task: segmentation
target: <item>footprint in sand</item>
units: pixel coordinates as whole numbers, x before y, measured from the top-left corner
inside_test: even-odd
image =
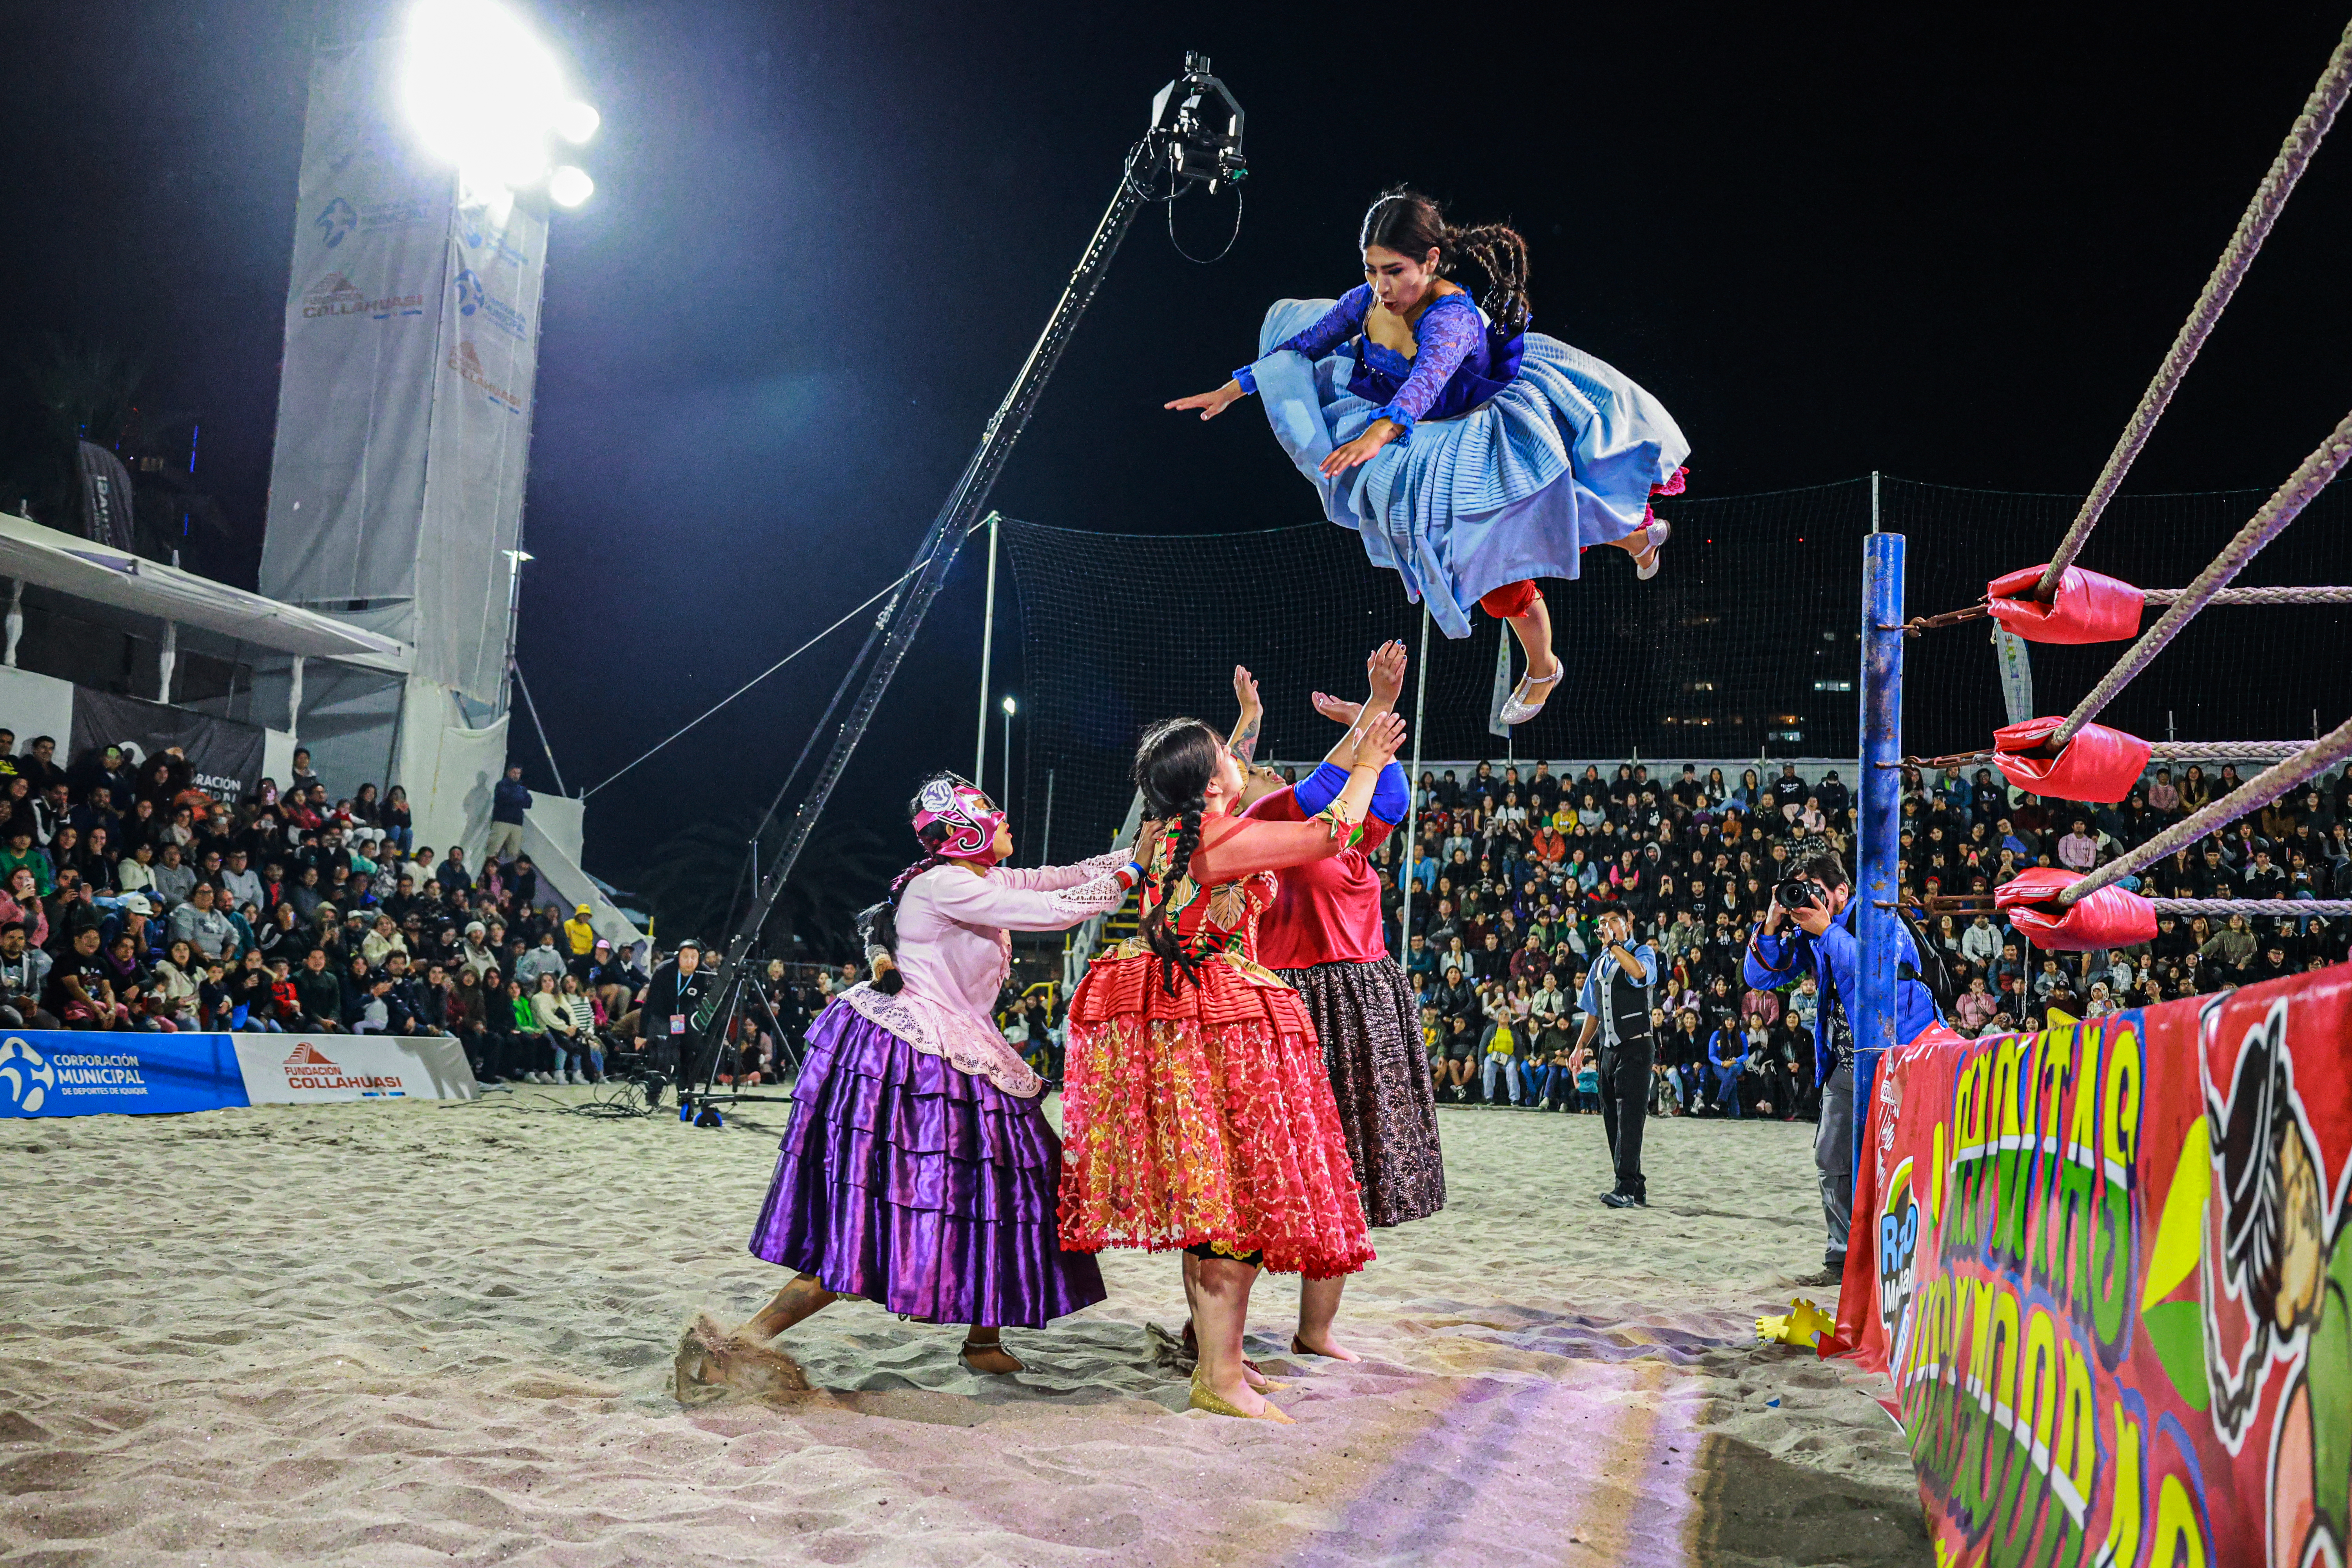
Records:
[[[802,1366],[788,1354],[733,1335],[708,1312],[698,1313],[683,1333],[674,1363],[674,1394],[682,1405],[702,1405],[731,1398],[760,1398],[781,1394],[809,1392],[811,1385]]]

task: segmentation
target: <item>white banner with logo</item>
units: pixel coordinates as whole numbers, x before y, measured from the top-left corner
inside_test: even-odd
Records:
[[[547,237],[544,195],[464,194],[455,171],[418,154],[395,90],[403,42],[397,37],[320,53],[313,61],[300,174],[275,453],[259,586],[272,596],[342,614],[367,605],[370,626],[416,645],[415,674],[491,703],[503,690],[511,560],[520,534]]]
[[[285,329],[277,437],[259,586],[265,593],[290,602],[342,607],[352,600],[413,599],[433,412],[434,358],[447,299],[455,174],[414,158],[394,110],[399,39],[320,52],[312,66]]]
[[[390,1098],[473,1100],[481,1090],[458,1041],[446,1037],[418,1037],[342,1035],[245,1035],[231,1037],[250,1103],[311,1103]]]
[[[488,702],[503,689],[512,561],[507,552],[518,547],[528,461],[547,224],[540,195],[501,194],[494,204],[467,195],[457,209],[450,240],[451,289],[434,365],[433,409],[415,584],[419,624],[432,634],[419,639],[415,674]]]

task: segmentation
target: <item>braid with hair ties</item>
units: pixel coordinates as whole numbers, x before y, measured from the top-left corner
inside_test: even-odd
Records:
[[[1379,246],[1418,259],[1433,248],[1438,252],[1437,272],[1450,274],[1457,259],[1468,258],[1486,275],[1489,285],[1477,302],[1507,334],[1524,331],[1530,317],[1528,248],[1522,236],[1507,225],[1496,223],[1459,228],[1447,223],[1437,201],[1408,187],[1399,185],[1382,193],[1367,211],[1360,233],[1360,249]]]
[[[1189,866],[1201,843],[1204,802],[1196,795],[1179,805],[1174,815],[1181,826],[1160,885],[1154,908],[1141,923],[1148,946],[1164,961],[1162,979],[1164,993],[1173,995],[1178,972],[1197,984],[1197,962],[1186,950],[1167,919],[1177,883],[1189,874]]]
[[[1134,781],[1143,795],[1146,808],[1156,820],[1178,822],[1178,835],[1158,889],[1157,901],[1139,924],[1139,933],[1151,951],[1163,961],[1162,983],[1165,993],[1173,995],[1178,973],[1197,984],[1197,960],[1188,952],[1169,921],[1172,897],[1201,845],[1206,791],[1223,750],[1223,739],[1200,720],[1178,718],[1152,727],[1139,743],[1133,768]]]
[[[1530,317],[1530,302],[1527,286],[1529,268],[1528,251],[1525,239],[1508,226],[1497,223],[1449,231],[1456,249],[1486,273],[1490,284],[1478,303],[1507,334],[1524,331]]]

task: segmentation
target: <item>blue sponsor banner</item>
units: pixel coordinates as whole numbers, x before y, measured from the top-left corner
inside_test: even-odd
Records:
[[[0,1035],[0,1117],[37,1117],[110,1113],[174,1113],[247,1106],[249,1101],[231,1036],[226,1034],[27,1030]]]

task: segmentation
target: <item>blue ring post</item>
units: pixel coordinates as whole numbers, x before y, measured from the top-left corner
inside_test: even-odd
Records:
[[[1854,1018],[1853,1151],[1858,1178],[1879,1057],[1897,1043],[1897,972],[1900,924],[1893,905],[1899,894],[1896,868],[1900,823],[1906,539],[1900,533],[1874,532],[1865,538],[1864,561],[1860,740],[1860,791],[1855,898],[1862,901],[1855,925],[1861,957]]]

